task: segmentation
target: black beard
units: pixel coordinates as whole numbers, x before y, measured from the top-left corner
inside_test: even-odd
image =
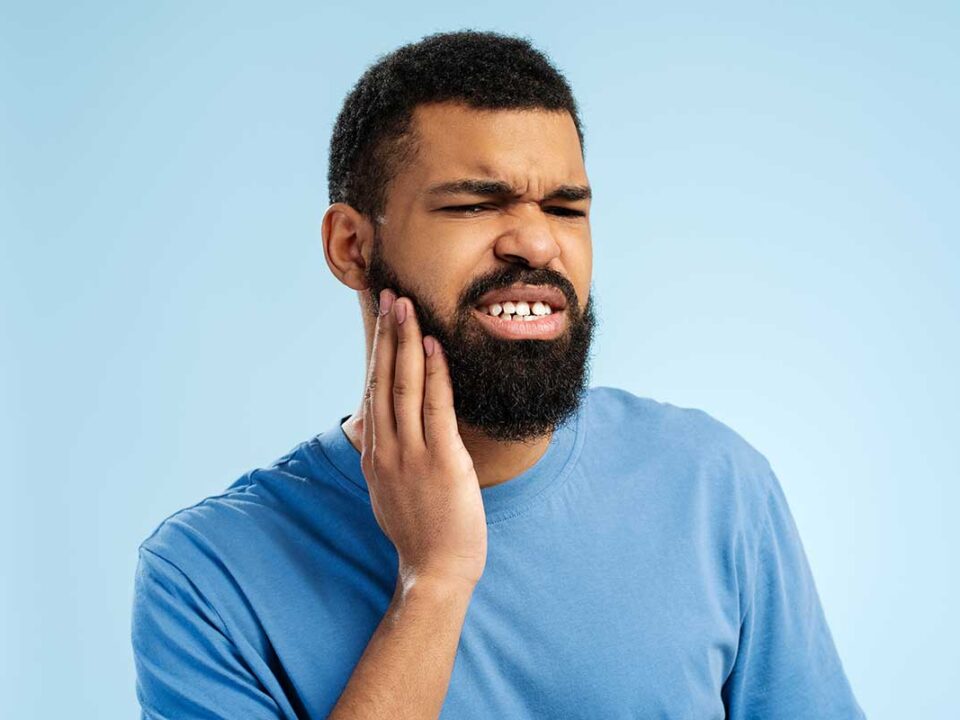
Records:
[[[574,414],[585,397],[588,385],[591,346],[596,324],[591,291],[582,312],[573,285],[557,271],[510,265],[479,279],[459,297],[456,319],[452,330],[414,290],[403,285],[383,259],[381,237],[375,236],[371,260],[367,273],[369,285],[369,312],[376,314],[380,290],[387,288],[412,301],[423,337],[429,335],[439,340],[447,359],[453,391],[455,412],[458,419],[494,440],[524,442],[552,432]],[[473,315],[473,309],[484,293],[516,284],[553,285],[565,295],[568,327],[559,337],[549,340],[500,338],[487,332]]]

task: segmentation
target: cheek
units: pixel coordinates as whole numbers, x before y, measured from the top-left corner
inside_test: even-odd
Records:
[[[463,255],[457,255],[450,252],[435,251],[420,256],[416,264],[412,269],[422,277],[425,284],[429,286],[436,297],[458,296],[475,272],[476,264]]]
[[[565,246],[562,261],[579,298],[581,307],[585,304],[589,290],[592,277],[592,246],[590,236],[588,234],[571,237]]]
[[[439,295],[447,295],[450,291],[458,295],[484,265],[484,250],[476,241],[471,243],[460,238],[434,236],[431,241],[418,246],[405,261],[412,272],[418,274],[433,287],[437,288]]]
[[[457,304],[461,295],[477,275],[481,266],[480,258],[472,258],[463,253],[455,253],[448,249],[428,248],[409,253],[403,258],[401,271],[404,277],[409,278],[410,284],[442,317],[449,318],[459,309]]]

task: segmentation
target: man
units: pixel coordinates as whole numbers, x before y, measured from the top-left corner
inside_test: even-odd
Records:
[[[591,293],[590,185],[584,168],[582,127],[569,85],[545,57],[523,40],[490,33],[435,34],[382,58],[366,72],[346,99],[333,133],[329,168],[330,200],[322,225],[326,263],[338,280],[358,293],[366,334],[366,384],[358,409],[269,467],[252,471],[219,494],[172,515],[141,545],[134,606],[133,639],[144,718],[562,718],[832,719],[864,717],[843,672],[785,496],[766,458],[728,427],[703,413],[606,387],[587,388],[589,350],[595,323]]]

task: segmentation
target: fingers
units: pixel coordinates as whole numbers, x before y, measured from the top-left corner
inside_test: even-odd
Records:
[[[446,447],[452,442],[460,442],[455,412],[453,404],[453,391],[445,356],[439,343],[431,335],[423,340],[424,349],[427,354],[425,362],[425,386],[423,400],[423,419],[425,440],[428,448]]]
[[[386,450],[396,445],[396,425],[393,407],[393,389],[396,348],[395,315],[390,309],[396,297],[390,290],[383,290],[380,296],[380,313],[377,320],[366,392],[366,396],[370,401],[365,410],[372,413],[366,418],[370,421],[372,433],[372,441],[378,448]]]
[[[397,298],[389,289],[381,292],[380,309],[375,332],[364,410],[365,419],[363,437],[368,449],[374,446],[389,452],[399,447],[412,448],[435,445],[442,447],[460,439],[453,404],[453,393],[445,356],[435,338],[423,338],[413,305],[409,298]],[[434,347],[431,357],[425,357],[425,352]]]
[[[401,447],[422,449],[425,443],[423,424],[424,369],[425,361],[421,333],[412,302],[408,297],[397,298],[393,306],[397,330],[396,363],[393,384],[393,407],[395,415],[397,434]]]

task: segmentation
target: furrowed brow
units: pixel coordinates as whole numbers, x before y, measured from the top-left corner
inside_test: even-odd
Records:
[[[427,190],[426,194],[432,196],[439,196],[465,194],[483,196],[492,196],[503,197],[520,195],[510,184],[502,181],[481,179],[464,178],[435,185]],[[576,185],[564,185],[556,188],[544,197],[542,201],[556,200],[577,201],[589,199],[593,196],[590,186]]]
[[[465,178],[436,185],[427,190],[427,194],[433,196],[439,196],[465,194],[487,196],[509,196],[516,193],[510,184],[501,181]]]
[[[592,196],[592,191],[589,186],[571,185],[565,185],[557,188],[544,197],[544,201],[553,200],[577,201],[590,199]]]

